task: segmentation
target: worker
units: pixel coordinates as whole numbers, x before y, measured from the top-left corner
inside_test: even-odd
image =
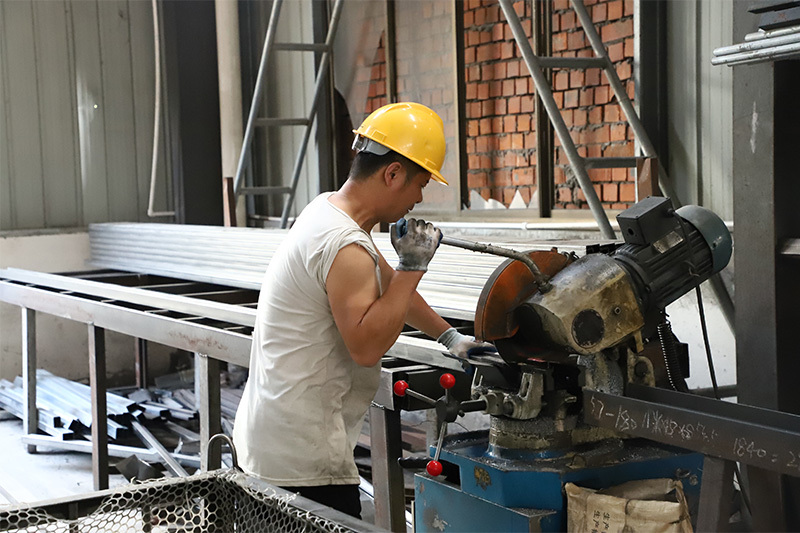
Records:
[[[241,467],[251,475],[359,518],[360,514],[359,475],[353,455],[365,414],[378,388],[381,359],[398,338],[406,323],[443,343],[452,354],[463,357],[472,352],[494,348],[458,332],[434,311],[415,290],[440,242],[441,232],[431,224],[409,218],[403,232],[392,226],[391,240],[400,260],[394,270],[380,254],[369,233],[377,224],[397,221],[423,199],[422,192],[430,180],[448,184],[440,172],[446,154],[443,121],[434,111],[416,102],[385,105],[368,116],[357,130],[353,147],[356,152],[348,178],[338,191],[320,194],[305,207],[269,263],[260,292],[250,360],[250,372],[236,416],[233,437]]]

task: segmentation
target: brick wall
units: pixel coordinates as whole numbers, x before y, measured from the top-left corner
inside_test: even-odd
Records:
[[[466,107],[467,122],[468,187],[477,191],[486,199],[493,198],[508,206],[517,190],[528,203],[536,190],[535,171],[537,156],[535,149],[534,86],[498,4],[493,0],[468,0],[464,3]],[[554,95],[581,155],[592,157],[633,155],[633,137],[601,69],[555,71],[553,77]],[[630,97],[633,97],[632,65],[633,61],[633,0],[585,0],[586,4]],[[594,56],[568,0],[553,0],[552,43],[553,55],[575,57]],[[613,209],[624,208],[634,202],[634,173],[626,169],[592,169],[589,173],[604,207]],[[555,208],[588,208],[584,196],[570,170],[563,150],[558,146],[555,156]],[[514,4],[526,33],[530,38],[532,26],[530,1],[519,1]]]

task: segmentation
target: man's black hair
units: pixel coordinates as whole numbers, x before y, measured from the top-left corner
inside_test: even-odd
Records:
[[[356,181],[363,180],[370,176],[380,169],[389,165],[395,162],[399,162],[406,171],[407,179],[409,183],[418,173],[427,172],[424,168],[397,152],[391,151],[384,155],[380,156],[364,151],[356,153],[349,173],[347,178]]]

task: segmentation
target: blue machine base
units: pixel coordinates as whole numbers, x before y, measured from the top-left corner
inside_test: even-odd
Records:
[[[566,499],[563,489],[564,483],[571,482],[583,487],[598,489],[609,487],[633,480],[659,478],[681,478],[691,510],[698,503],[703,459],[701,454],[637,439],[608,441],[579,447],[560,457],[536,459],[500,459],[486,455],[487,439],[485,435],[450,442],[439,457],[458,466],[459,475],[443,479],[420,474],[415,476],[415,531],[420,532],[469,532],[566,531]]]

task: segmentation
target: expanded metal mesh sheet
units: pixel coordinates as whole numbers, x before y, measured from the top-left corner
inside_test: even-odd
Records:
[[[228,470],[201,474],[184,478],[173,478],[143,482],[113,491],[97,503],[89,500],[8,509],[0,512],[0,532],[85,532],[89,533],[168,532],[347,532],[360,530],[321,514],[337,515],[338,513],[292,494],[254,480],[239,472]],[[82,512],[86,513],[81,516],[66,516]],[[346,521],[356,522],[341,514]]]

